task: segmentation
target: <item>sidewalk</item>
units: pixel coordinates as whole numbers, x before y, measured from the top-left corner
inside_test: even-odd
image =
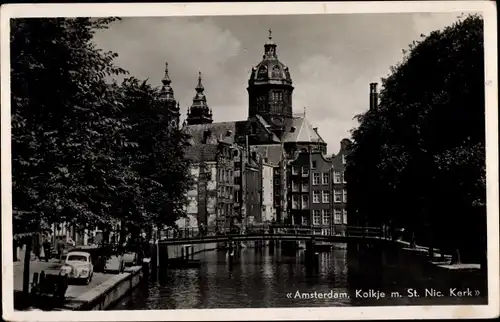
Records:
[[[118,275],[99,273],[95,272],[91,281],[88,285],[70,284],[65,294],[67,303],[70,303],[82,295],[92,290],[103,283],[109,280],[128,273],[123,273]],[[33,278],[33,274],[36,272],[40,273],[42,270],[46,273],[51,274],[58,274],[60,269],[63,264],[56,259],[52,259],[48,262],[40,261],[30,261],[30,288]],[[14,273],[13,283],[14,293],[21,293],[23,286],[23,279],[24,261],[19,261],[14,263],[13,271]]]
[[[42,270],[47,273],[54,274],[58,274],[59,270],[62,265],[58,260],[52,259],[48,262],[40,261],[30,261],[30,284],[33,278],[33,273],[38,272],[39,274]],[[22,291],[23,285],[23,281],[24,261],[18,261],[14,263],[13,271],[14,273],[14,277],[13,284],[14,290]]]

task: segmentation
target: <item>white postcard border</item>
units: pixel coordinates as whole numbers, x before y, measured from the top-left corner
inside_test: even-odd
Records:
[[[151,4],[143,3],[129,4],[19,4],[1,6],[1,108],[2,219],[2,291],[4,319],[16,321],[115,321],[212,320],[224,321],[229,320],[249,320],[384,319],[477,318],[486,318],[498,316],[500,310],[499,279],[499,232],[498,123],[497,27],[495,2],[485,1],[428,1],[394,2],[338,2],[330,3],[314,2],[280,3],[276,2],[260,3],[203,3]],[[347,307],[317,308],[218,309],[129,311],[55,312],[18,312],[13,310],[12,221],[10,139],[10,95],[9,18],[20,17],[34,17],[117,16],[121,17],[144,16],[150,17],[169,16],[259,15],[361,13],[470,12],[481,12],[484,19],[485,57],[486,135],[487,189],[488,273],[488,305],[439,306]]]

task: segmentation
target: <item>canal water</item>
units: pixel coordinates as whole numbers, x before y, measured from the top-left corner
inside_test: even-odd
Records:
[[[156,279],[153,275],[110,309],[114,310],[169,309],[297,307],[308,307],[398,305],[420,305],[487,304],[484,278],[473,278],[469,279],[449,274],[438,273],[424,265],[422,260],[409,261],[407,257],[400,254],[391,254],[371,249],[360,250],[356,248],[345,247],[318,254],[316,259],[307,257],[304,250],[299,250],[296,254],[284,255],[280,248],[244,248],[236,254],[231,264],[225,251],[221,250],[196,254],[194,258],[202,261],[203,265],[199,268],[162,270]],[[455,296],[456,291],[467,288],[476,293],[472,296]]]

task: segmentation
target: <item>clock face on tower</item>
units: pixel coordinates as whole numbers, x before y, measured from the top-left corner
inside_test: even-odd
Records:
[[[279,117],[272,117],[271,120],[274,125],[278,126],[282,126],[283,124],[283,118]]]

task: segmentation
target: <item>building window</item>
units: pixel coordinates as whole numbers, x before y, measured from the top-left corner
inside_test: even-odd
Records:
[[[307,226],[307,217],[303,216],[301,218],[301,223],[303,226]]]
[[[338,225],[341,224],[342,224],[342,210],[340,209],[334,209],[334,224]]]
[[[329,178],[330,174],[327,172],[326,172],[322,174],[322,184],[324,185],[328,185],[329,183]]]
[[[309,207],[309,196],[307,195],[303,195],[302,198],[302,209],[308,209]]]
[[[345,166],[346,162],[346,158],[344,154],[341,155],[342,160],[342,164],[344,164]]]
[[[306,167],[302,167],[302,176],[308,176],[309,174],[309,169]]]
[[[320,203],[320,191],[316,190],[313,190],[313,203]]]
[[[337,171],[334,171],[334,183],[337,184],[341,183],[341,172]]]
[[[323,190],[322,193],[322,202],[325,203],[329,203],[329,191],[327,190]]]
[[[343,202],[342,201],[342,194],[341,190],[338,189],[334,189],[334,202],[337,203]]]
[[[320,183],[320,174],[318,173],[313,173],[313,185],[319,185]]]
[[[347,191],[348,190],[344,189],[342,191],[343,198],[342,196],[343,200],[344,201],[342,202],[347,203]]]
[[[316,225],[320,225],[321,223],[321,215],[320,210],[316,209],[314,210],[313,211],[313,224]]]
[[[343,218],[343,224],[346,225],[347,225],[347,210],[345,209],[344,208],[342,212]]]
[[[322,212],[322,217],[323,225],[329,225],[330,223],[330,213],[329,209],[323,209]]]
[[[316,169],[317,167],[317,161],[312,161],[312,169]]]
[[[298,175],[299,173],[298,167],[294,166],[292,166],[292,175]]]
[[[292,192],[298,192],[299,190],[299,184],[297,182],[293,181],[292,182]]]
[[[331,230],[329,229],[322,229],[322,235],[329,236],[331,235]]]
[[[233,176],[232,170],[228,170],[228,181],[230,182]]]
[[[299,209],[299,196],[297,195],[293,195],[292,198],[292,209]]]
[[[308,181],[304,181],[303,183],[302,181],[302,192],[308,192],[309,190],[309,183]]]

